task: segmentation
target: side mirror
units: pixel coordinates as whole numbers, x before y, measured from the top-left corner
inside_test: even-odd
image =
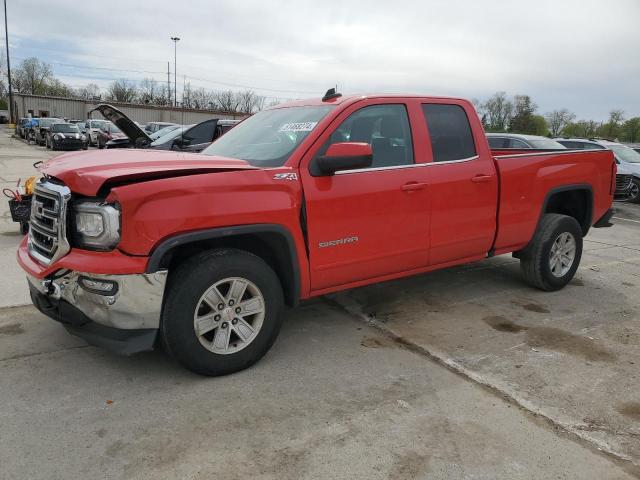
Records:
[[[311,172],[312,176],[332,175],[336,172],[341,171],[358,169],[370,167],[372,165],[373,155],[371,145],[367,143],[353,142],[344,142],[331,144],[323,156],[318,157],[312,165]]]

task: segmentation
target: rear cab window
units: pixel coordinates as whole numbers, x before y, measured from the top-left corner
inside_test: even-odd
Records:
[[[431,143],[434,162],[444,162],[469,160],[475,157],[477,153],[472,131],[466,112],[460,105],[450,104],[423,104],[422,109],[427,125]]]

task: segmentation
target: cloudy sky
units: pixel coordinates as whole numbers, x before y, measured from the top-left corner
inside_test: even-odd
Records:
[[[173,44],[169,37],[178,35],[178,87],[186,76],[191,85],[220,90],[250,88],[267,97],[281,99],[317,96],[336,83],[342,93],[401,92],[460,96],[482,100],[496,91],[531,95],[542,114],[554,108],[569,108],[581,118],[603,120],[612,108],[624,109],[627,117],[640,115],[640,0],[507,0],[323,1],[182,1],[168,0],[136,1],[64,2],[7,0],[12,64],[16,67],[22,59],[33,55],[52,64],[55,75],[76,88],[92,81],[105,88],[115,78],[138,80],[147,76],[166,83],[167,60],[173,73]]]

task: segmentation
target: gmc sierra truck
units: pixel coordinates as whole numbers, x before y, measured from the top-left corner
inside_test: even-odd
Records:
[[[269,350],[278,335],[285,305],[295,306],[301,299],[511,253],[520,260],[524,281],[547,292],[564,287],[574,275],[581,259],[583,238],[592,227],[610,226],[616,169],[612,151],[518,151],[499,156],[491,152],[473,104],[463,99],[389,95],[345,96],[330,90],[322,99],[298,101],[266,109],[245,120],[199,154],[172,151],[114,150],[71,153],[46,161],[33,197],[29,236],[21,243],[16,257],[26,273],[33,303],[38,309],[90,343],[125,355],[162,346],[185,367],[204,375],[223,375],[251,366]]]

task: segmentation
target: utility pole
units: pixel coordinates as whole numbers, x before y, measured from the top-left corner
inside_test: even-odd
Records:
[[[170,105],[171,94],[170,79],[170,63],[168,60],[167,65],[167,80],[168,84],[167,97],[167,105]]]
[[[171,37],[171,39],[174,43],[174,107],[177,107],[177,42],[181,39],[178,37]]]
[[[9,120],[10,123],[13,123],[13,104],[12,87],[10,63],[8,32],[7,9],[6,0],[4,0],[5,31],[6,53],[8,85],[8,92],[9,100],[8,104]]]

